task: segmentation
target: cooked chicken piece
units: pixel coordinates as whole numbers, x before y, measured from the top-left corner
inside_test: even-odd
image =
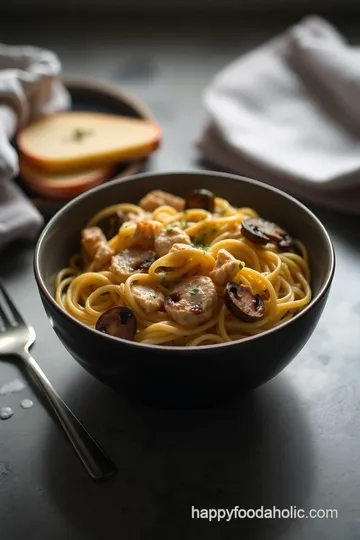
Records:
[[[130,247],[142,249],[147,250],[153,250],[155,242],[156,237],[161,231],[163,226],[160,222],[156,221],[144,220],[137,223],[135,231],[130,243]]]
[[[98,271],[102,269],[106,269],[109,265],[114,254],[114,251],[106,244],[99,244],[99,245],[94,258],[91,264],[90,269],[94,271]]]
[[[186,326],[196,326],[209,320],[212,316],[217,305],[218,299],[214,284],[210,278],[206,276],[198,276],[185,279],[180,285],[175,288],[169,296],[165,300],[165,310],[178,324]]]
[[[136,249],[127,249],[113,256],[111,260],[111,264],[109,271],[111,272],[116,283],[123,283],[131,275],[136,272],[146,272],[156,258],[155,252],[147,250],[147,251]]]
[[[169,249],[169,253],[172,253],[183,250],[194,250],[198,249],[193,247],[193,246],[181,243],[174,243],[170,250]]]
[[[83,263],[82,266],[85,269],[91,264],[92,260],[91,256],[90,256],[83,245],[81,245],[80,252],[81,258]]]
[[[108,245],[105,235],[99,227],[92,227],[83,229],[82,234],[81,243],[86,252],[92,260],[90,267],[90,270],[97,271],[106,267],[110,262],[114,252]]]
[[[141,214],[137,214],[134,212],[129,212],[127,215],[127,221],[139,222],[140,221],[147,220],[151,220],[151,213],[147,212]]]
[[[95,257],[97,249],[100,244],[106,244],[107,242],[104,234],[102,230],[98,227],[89,227],[91,228],[86,228],[82,230],[82,235],[81,242],[88,254],[93,258]]]
[[[157,208],[164,205],[173,207],[178,211],[183,210],[185,205],[185,200],[182,198],[166,192],[161,190],[155,190],[150,192],[142,198],[140,202],[140,206],[146,211],[153,212]]]
[[[139,305],[146,313],[150,313],[161,309],[164,303],[164,295],[160,292],[156,291],[150,287],[138,284],[134,284],[132,287],[132,292],[135,298]]]
[[[217,286],[222,287],[226,285],[226,283],[232,281],[235,276],[239,270],[239,264],[237,260],[228,251],[224,249],[220,249],[217,254],[215,267],[209,274],[210,277]]]
[[[182,230],[180,228],[176,227],[169,226],[158,235],[155,240],[155,250],[158,256],[162,257],[168,253],[174,244],[178,243],[190,245],[191,243],[190,237]]]

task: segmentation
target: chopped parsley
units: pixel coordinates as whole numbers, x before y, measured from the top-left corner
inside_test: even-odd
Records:
[[[171,232],[174,230],[174,226],[170,226],[168,227],[167,227],[165,231],[166,233]]]
[[[204,234],[201,236],[196,240],[195,241],[196,244],[200,246],[209,246],[209,244],[207,242],[207,236],[208,235]]]
[[[91,135],[93,132],[92,130],[86,129],[81,129],[77,128],[76,130],[75,128],[67,140],[66,138],[65,140],[70,141],[80,142],[87,136]]]
[[[196,248],[197,249],[202,249],[204,251],[208,250],[210,246],[210,244],[200,243],[194,242],[193,244],[192,242],[192,247]]]
[[[190,291],[190,295],[194,296],[195,295],[199,293],[199,289],[197,288],[195,288]]]
[[[240,263],[239,264],[239,268],[241,271],[244,267],[244,264]]]

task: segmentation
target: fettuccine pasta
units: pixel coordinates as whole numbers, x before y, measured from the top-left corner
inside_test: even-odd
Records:
[[[290,319],[308,305],[311,299],[310,274],[308,256],[305,246],[277,225],[262,220],[255,209],[245,207],[235,208],[230,202],[199,189],[185,199],[160,191],[149,192],[138,204],[120,203],[104,209],[94,216],[81,233],[81,249],[56,276],[56,302],[69,314],[83,323],[106,333],[112,333],[107,322],[116,307],[128,308],[121,313],[132,313],[133,335],[113,334],[145,344],[180,346],[210,345],[240,340],[273,328]]]

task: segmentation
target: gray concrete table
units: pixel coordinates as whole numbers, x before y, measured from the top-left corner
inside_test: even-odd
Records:
[[[330,299],[316,331],[299,356],[281,375],[243,400],[211,410],[181,412],[161,411],[126,401],[83,371],[64,349],[53,332],[42,309],[32,273],[33,246],[16,244],[0,254],[0,275],[25,316],[33,323],[38,336],[32,352],[65,400],[105,448],[119,468],[116,478],[96,486],[89,478],[61,432],[28,383],[21,393],[0,397],[0,406],[10,405],[14,410],[14,418],[0,424],[0,540],[91,540],[109,538],[129,540],[210,539],[358,540],[360,533],[360,474],[359,459],[360,437],[360,356],[359,220],[315,209],[331,233],[336,248],[338,265]],[[29,43],[54,48],[62,58],[65,73],[99,77],[118,82],[137,93],[153,110],[164,127],[164,145],[150,164],[153,171],[197,168],[195,143],[205,120],[200,94],[213,75],[226,62],[277,32],[284,25],[279,21],[263,26],[253,22],[219,23],[179,21],[177,29],[159,22],[147,21],[125,24],[120,21],[73,22],[71,28],[56,20],[34,24],[1,19],[2,41]],[[270,508],[337,509],[339,519],[247,519],[218,524],[191,518],[191,508],[261,508]],[[0,385],[21,376],[16,366],[5,362],[0,364]],[[28,396],[34,401],[33,409],[20,409],[20,401]]]

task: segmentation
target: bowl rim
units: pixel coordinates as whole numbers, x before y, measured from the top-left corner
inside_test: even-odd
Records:
[[[33,260],[33,268],[36,281],[41,292],[56,311],[64,318],[105,339],[123,345],[169,352],[190,351],[194,352],[234,346],[245,344],[280,331],[288,326],[292,325],[312,311],[327,293],[332,283],[335,271],[336,261],[334,246],[328,232],[320,220],[308,207],[289,194],[275,187],[260,181],[243,176],[224,172],[191,169],[185,170],[140,173],[133,176],[122,177],[116,178],[110,182],[97,186],[66,203],[48,222],[41,233],[36,244]],[[254,335],[239,340],[213,344],[193,346],[178,346],[149,344],[127,340],[100,333],[94,328],[88,326],[71,315],[60,307],[45,285],[40,269],[40,252],[43,241],[59,217],[84,199],[110,187],[129,182],[134,182],[138,179],[153,177],[174,176],[181,175],[196,175],[222,178],[258,186],[262,189],[274,192],[300,208],[306,213],[317,226],[327,243],[330,254],[330,263],[325,280],[318,293],[303,310],[287,321],[275,327]]]

